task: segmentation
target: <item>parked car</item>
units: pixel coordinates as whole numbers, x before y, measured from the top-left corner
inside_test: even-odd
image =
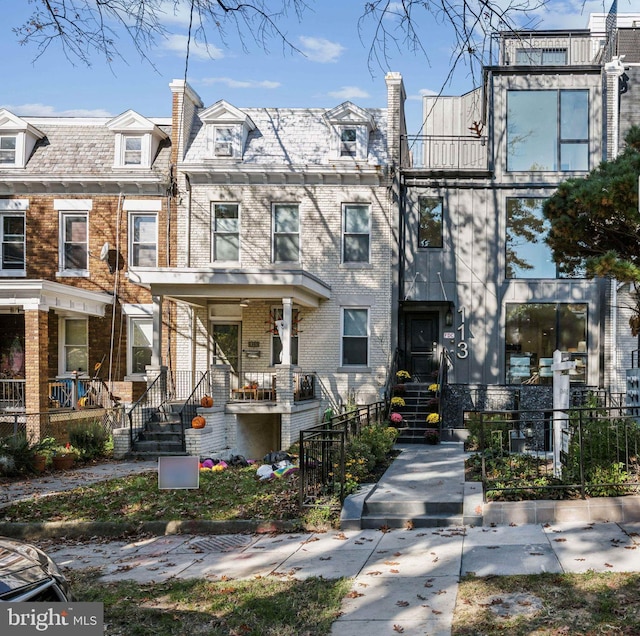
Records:
[[[56,564],[45,552],[33,545],[17,540],[4,537],[0,537],[0,602],[7,601],[15,602],[22,601],[55,602],[72,601],[73,597],[68,583]]]

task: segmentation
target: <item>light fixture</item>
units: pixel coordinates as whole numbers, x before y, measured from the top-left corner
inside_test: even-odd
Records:
[[[247,299],[242,299],[239,304],[241,308],[242,307],[245,308],[249,306],[249,300]]]
[[[449,307],[445,315],[445,326],[452,326],[453,324],[453,313],[451,307]]]

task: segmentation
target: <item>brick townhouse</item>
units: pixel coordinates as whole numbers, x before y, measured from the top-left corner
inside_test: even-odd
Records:
[[[114,118],[21,117],[4,109],[0,111],[0,379],[2,408],[36,414],[97,400],[103,402],[111,394],[129,403],[146,387],[145,366],[151,363],[151,302],[150,293],[129,277],[131,268],[140,265],[166,265],[169,257],[166,236],[168,197],[171,191],[170,154],[170,120],[150,120],[130,110]],[[100,378],[100,396],[84,395],[92,378]]]

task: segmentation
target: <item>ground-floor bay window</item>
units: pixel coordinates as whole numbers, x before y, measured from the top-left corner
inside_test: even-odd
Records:
[[[585,383],[587,375],[587,307],[586,303],[522,303],[524,304],[506,304],[506,323],[505,346],[506,378],[507,384],[552,384],[552,355],[555,350],[569,353],[571,359],[576,361],[576,369],[570,372],[572,383]]]

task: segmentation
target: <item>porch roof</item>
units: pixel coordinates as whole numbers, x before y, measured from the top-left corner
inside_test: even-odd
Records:
[[[226,269],[188,268],[175,269],[171,268],[155,268],[142,270],[128,271],[130,280],[150,289],[152,295],[168,297],[173,299],[200,305],[209,300],[247,299],[252,300],[279,300],[283,298],[291,298],[294,303],[302,306],[317,307],[321,301],[329,299],[331,295],[331,286],[305,270],[259,269]]]
[[[99,316],[104,316],[106,306],[113,303],[113,297],[105,293],[91,291],[72,286],[50,281],[38,279],[21,280],[14,279],[10,280],[0,280],[0,311],[9,308],[28,310],[39,310],[46,311],[52,309],[60,313]]]

